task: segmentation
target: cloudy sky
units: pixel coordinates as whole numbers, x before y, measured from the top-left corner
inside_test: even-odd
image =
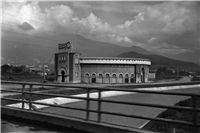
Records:
[[[81,1],[82,2],[63,1],[59,2],[55,1],[46,2],[42,1],[29,1],[27,2],[2,2],[2,30],[7,30],[21,33],[33,36],[39,36],[45,32],[43,31],[50,31],[45,33],[46,34],[53,32],[63,32],[75,34],[78,34],[86,38],[93,40],[105,42],[127,47],[132,46],[138,46],[150,51],[162,54],[163,53],[173,54],[190,53],[200,50],[200,38],[199,34],[200,24],[200,17],[199,2],[191,1],[190,2],[184,1],[154,1],[143,2],[129,1],[124,2],[122,1],[113,1],[109,2],[103,1],[98,2],[92,1],[87,2]],[[2,38],[4,38],[4,35],[2,31]]]

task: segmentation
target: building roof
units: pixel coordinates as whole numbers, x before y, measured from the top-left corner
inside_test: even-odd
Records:
[[[137,58],[126,58],[110,57],[80,57],[80,63],[83,64],[138,64],[151,65],[151,61],[147,59]]]

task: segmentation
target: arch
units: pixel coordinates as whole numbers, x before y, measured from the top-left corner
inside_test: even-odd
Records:
[[[94,72],[91,76],[92,79],[92,83],[96,83],[96,74]]]
[[[67,79],[68,77],[67,73],[67,69],[63,67],[62,67],[58,69],[58,82],[64,82],[69,80]]]
[[[89,83],[90,81],[90,74],[89,73],[85,73],[84,76],[84,81],[85,83]]]
[[[85,73],[84,75],[85,77],[89,77],[91,75],[89,73]]]
[[[131,74],[130,78],[130,82],[133,83],[135,83],[135,75],[133,74]]]
[[[110,83],[110,74],[108,73],[105,74],[104,83]]]
[[[120,73],[118,77],[118,83],[123,83],[123,74]]]
[[[97,83],[103,83],[103,74],[101,73],[99,73],[97,79]]]
[[[59,67],[58,74],[58,75],[62,75],[62,73],[60,72],[64,71],[66,76],[67,72],[67,69],[63,67],[61,67],[60,69]]]
[[[127,74],[125,74],[125,83],[129,83],[129,75]]]
[[[111,83],[117,83],[117,74],[113,73],[111,79]]]

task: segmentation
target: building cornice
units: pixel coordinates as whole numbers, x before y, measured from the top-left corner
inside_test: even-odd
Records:
[[[151,65],[151,61],[147,59],[135,58],[125,58],[109,57],[81,57],[80,59],[80,63],[83,64],[128,64],[126,65],[135,64],[150,65]]]

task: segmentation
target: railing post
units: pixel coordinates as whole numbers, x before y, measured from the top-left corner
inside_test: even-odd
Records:
[[[86,111],[86,120],[88,121],[89,120],[89,116],[90,110],[89,112],[90,108],[90,89],[87,89],[87,96],[86,109],[87,113]]]
[[[34,85],[30,85],[29,92],[29,110],[31,110],[32,105],[31,101],[32,103],[32,86]]]
[[[193,124],[196,125],[197,125],[198,121],[198,117],[197,104],[197,97],[196,96],[192,96],[192,105],[194,110],[193,113]],[[198,128],[200,128],[196,126],[194,129],[193,133],[198,133]]]
[[[98,122],[101,122],[101,90],[99,90],[98,93]]]
[[[22,109],[24,109],[24,104],[25,96],[24,92],[25,84],[23,84],[22,87]]]

